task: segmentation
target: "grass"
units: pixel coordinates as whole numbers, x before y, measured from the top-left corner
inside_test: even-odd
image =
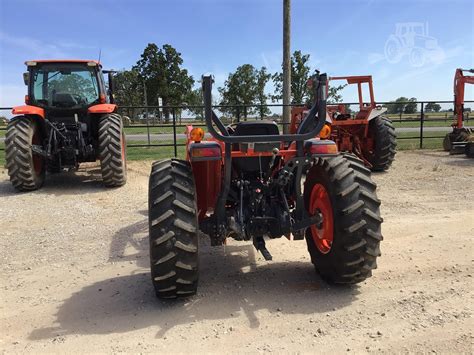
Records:
[[[127,147],[127,160],[133,161],[140,160],[160,160],[172,157],[174,157],[174,147]],[[184,159],[185,155],[185,147],[178,147],[178,158]]]
[[[424,123],[424,127],[451,127],[452,121],[446,121],[439,120],[441,121],[425,121]],[[420,127],[420,122],[417,121],[413,122],[400,122],[394,121],[393,124],[395,128],[401,128],[416,127]]]
[[[397,135],[397,150],[408,150],[419,149],[419,143],[420,141],[418,132],[414,133],[408,132],[398,132]],[[441,149],[444,136],[443,132],[424,132],[423,149]]]

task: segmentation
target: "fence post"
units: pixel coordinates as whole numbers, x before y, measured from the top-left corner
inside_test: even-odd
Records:
[[[173,111],[172,115],[173,121],[173,133],[174,149],[174,153],[175,159],[177,156],[177,143],[176,126],[176,109],[177,108],[173,107]]]
[[[147,131],[147,135],[148,145],[150,145],[151,144],[150,133],[149,118],[148,107],[147,105],[146,112],[146,121]]]
[[[420,124],[420,141],[419,145],[420,149],[423,149],[423,135],[424,117],[424,104],[422,101],[421,105],[421,109]]]

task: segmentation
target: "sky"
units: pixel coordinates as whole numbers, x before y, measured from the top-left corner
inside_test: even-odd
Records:
[[[25,70],[24,61],[33,59],[66,58],[97,59],[100,51],[104,69],[128,69],[135,64],[148,43],[171,44],[182,54],[184,65],[197,80],[203,73],[213,73],[217,86],[222,85],[228,74],[243,64],[250,63],[257,67],[266,66],[271,73],[280,70],[282,58],[282,0],[156,0],[152,1],[138,0],[0,0],[0,107],[22,104],[26,90],[21,76]],[[359,0],[291,0],[291,49],[310,54],[310,66],[332,76],[351,75],[373,75],[375,99],[380,102],[392,100],[400,96],[415,97],[421,100],[452,100],[453,73],[457,67],[474,68],[474,1],[470,0],[378,0],[365,1]],[[412,43],[408,28],[415,29],[422,34]],[[355,101],[354,93],[349,90],[343,95],[344,101]],[[474,99],[474,85],[467,89],[466,99]],[[398,52],[389,49],[400,48]]]

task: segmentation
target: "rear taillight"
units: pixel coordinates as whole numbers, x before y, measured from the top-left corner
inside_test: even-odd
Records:
[[[336,154],[337,154],[338,150],[337,146],[334,141],[328,140],[324,140],[312,139],[306,143],[307,145],[306,147],[307,151],[313,155]]]
[[[191,151],[191,156],[195,158],[202,157],[220,157],[221,155],[221,151],[219,147],[214,147],[208,148],[210,147],[206,147],[200,148],[194,147]]]
[[[100,94],[99,98],[99,102],[102,104],[106,103],[106,96],[104,94]]]
[[[25,100],[25,104],[27,104],[27,106],[30,102],[29,97],[29,95],[25,95],[25,99],[23,100]]]
[[[196,143],[197,142],[189,144],[189,154],[191,161],[210,160],[220,160],[222,155],[220,145],[216,142],[204,142]]]

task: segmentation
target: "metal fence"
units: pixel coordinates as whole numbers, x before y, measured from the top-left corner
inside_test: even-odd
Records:
[[[125,129],[127,136],[127,146],[131,148],[164,147],[172,148],[170,155],[178,156],[178,147],[185,146],[184,130],[187,125],[199,126],[204,127],[204,106],[123,106],[119,108],[119,113],[125,116]],[[453,101],[436,101],[401,102],[397,103],[389,102],[378,102],[377,105],[389,106],[396,105],[416,104],[416,110],[412,113],[401,113],[388,115],[393,122],[400,123],[408,123],[408,127],[398,128],[398,140],[409,140],[418,142],[417,146],[423,150],[425,140],[442,139],[449,130],[448,122],[453,122],[455,118],[452,111],[434,112],[426,112],[426,104],[433,103],[453,107]],[[223,117],[224,123],[228,124],[248,120],[270,119],[283,126],[281,115],[283,104],[266,104],[264,105],[246,105],[228,106],[218,105],[213,107]],[[356,113],[359,103],[351,102],[342,104]],[[5,125],[1,125],[0,130],[0,150],[4,149],[3,140]],[[471,123],[471,112],[465,112],[464,121],[467,126]],[[5,116],[12,107],[0,107],[0,116]],[[434,131],[432,123],[427,129],[426,122],[437,122]],[[299,107],[304,105],[289,105]],[[474,101],[465,101],[470,104]],[[430,133],[441,133],[434,135]],[[441,128],[445,128],[444,132]]]

